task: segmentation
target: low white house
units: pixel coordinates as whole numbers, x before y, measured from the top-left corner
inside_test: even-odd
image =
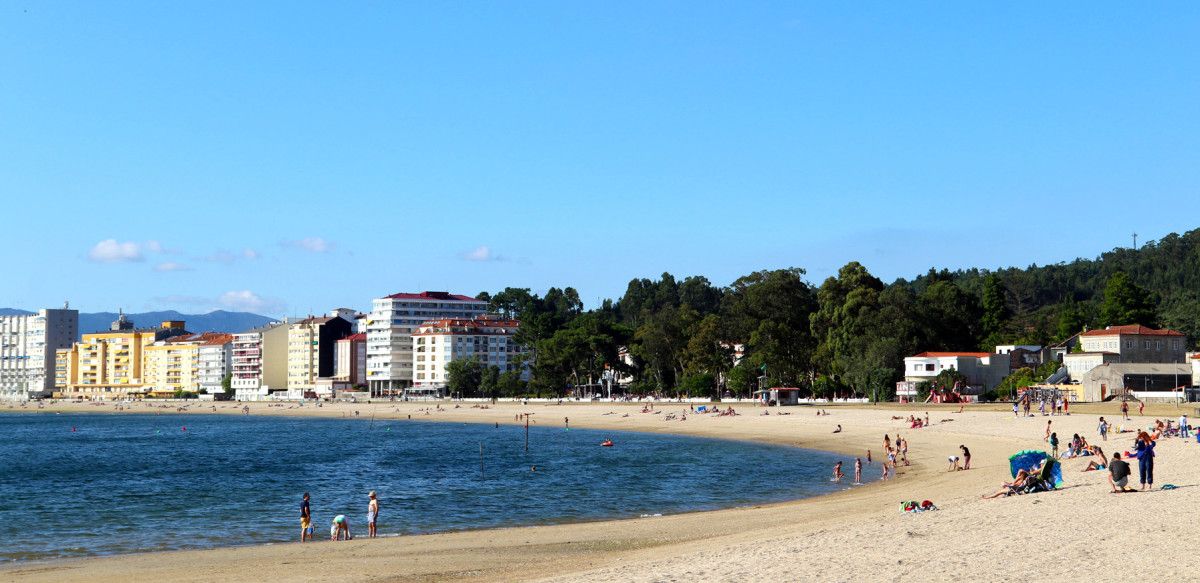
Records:
[[[933,380],[938,374],[946,370],[957,370],[967,378],[968,384],[964,394],[979,394],[990,390],[1000,383],[1010,372],[1010,364],[1008,355],[983,352],[924,352],[904,359],[904,380],[916,383]]]

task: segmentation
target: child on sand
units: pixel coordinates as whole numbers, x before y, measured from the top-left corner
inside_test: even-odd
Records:
[[[959,465],[959,456],[952,455],[948,457],[949,466],[947,471],[957,471],[961,469]]]
[[[1051,456],[1057,458],[1058,456],[1058,451],[1059,441],[1056,433],[1051,433],[1048,439],[1052,451]]]
[[[1104,417],[1100,417],[1098,428],[1098,431],[1103,441],[1107,441],[1107,435],[1109,426]]]
[[[1047,425],[1045,430],[1044,441],[1049,441],[1052,434],[1051,429],[1052,420],[1048,420]]]

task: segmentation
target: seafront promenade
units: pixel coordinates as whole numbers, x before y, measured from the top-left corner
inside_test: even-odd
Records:
[[[993,500],[978,499],[1009,478],[1007,457],[1020,449],[1041,448],[1045,417],[1017,418],[1003,408],[978,406],[959,414],[957,406],[827,406],[828,416],[817,416],[814,407],[770,408],[735,405],[738,415],[687,414],[688,404],[658,403],[654,413],[642,413],[643,404],[501,403],[486,409],[443,401],[439,408],[433,403],[336,404],[320,406],[250,404],[250,414],[282,416],[374,417],[380,419],[516,424],[516,414],[530,412],[537,424],[555,426],[568,416],[572,427],[670,433],[801,446],[845,453],[848,468],[870,448],[877,462],[863,470],[867,481],[878,480],[883,434],[905,437],[912,463],[895,478],[827,496],[779,504],[639,519],[462,532],[337,543],[283,544],[17,564],[0,566],[0,579],[18,581],[224,580],[229,581],[297,580],[577,580],[581,581],[750,580],[997,580],[1012,577],[1014,541],[1037,541],[1039,576],[1077,580],[1099,571],[1127,572],[1153,578],[1173,576],[1200,568],[1178,523],[1180,508],[1195,508],[1200,496],[1200,444],[1167,438],[1159,445],[1158,484],[1177,484],[1180,489],[1124,495],[1111,495],[1103,472],[1081,473],[1087,459],[1064,461],[1065,487],[1059,491]],[[1069,416],[1053,418],[1061,436],[1079,432],[1094,440],[1098,414],[1116,417],[1108,406],[1080,406]],[[946,458],[967,444],[974,455],[971,471],[946,472]],[[192,403],[188,413],[242,414],[243,403]],[[900,500],[932,500],[941,510],[915,516],[898,512]],[[114,410],[114,405],[59,403],[36,413]],[[1158,416],[1178,415],[1178,408],[1154,406],[1125,426],[1146,425]],[[1104,449],[1117,452],[1132,446],[1132,434],[1111,435]],[[136,403],[124,411],[169,414],[177,409]],[[912,430],[904,417],[929,412],[931,426]],[[1129,548],[1155,549],[1155,553],[1128,553]],[[401,508],[390,520],[403,520]]]

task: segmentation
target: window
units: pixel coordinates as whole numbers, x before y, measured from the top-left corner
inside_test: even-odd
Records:
[[[1149,350],[1151,347],[1151,343],[1149,340],[1145,340],[1144,343],[1144,349]]]
[[[935,370],[935,365],[931,364],[926,364],[925,367],[925,371],[927,371],[931,372]]]
[[[1161,351],[1162,347],[1162,342],[1160,341],[1155,341],[1155,350],[1157,351]]]

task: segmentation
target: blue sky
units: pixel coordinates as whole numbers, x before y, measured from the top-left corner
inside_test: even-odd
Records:
[[[994,267],[1059,262],[1128,244],[1134,230],[1145,240],[1198,226],[1191,208],[1200,174],[1200,4],[921,3],[471,2],[465,3],[11,2],[0,5],[0,180],[7,252],[0,305],[33,309],[70,299],[80,310],[245,309],[276,315],[369,305],[370,298],[398,291],[442,289],[469,294],[506,287],[575,286],[587,302],[620,295],[632,277],[701,274],[722,285],[752,270],[799,265],[816,283],[853,259],[887,280],[937,267]]]

